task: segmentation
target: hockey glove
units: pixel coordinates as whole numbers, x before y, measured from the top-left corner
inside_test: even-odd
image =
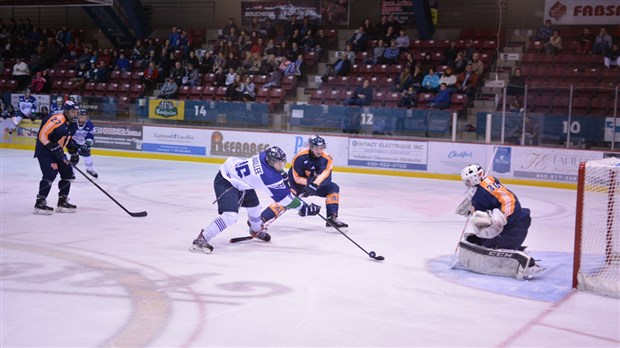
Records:
[[[455,213],[459,215],[466,216],[470,214],[474,211],[474,209],[471,203],[471,199],[469,198],[465,198],[459,205],[456,210]]]
[[[304,216],[311,216],[319,214],[321,207],[313,203],[309,205],[305,203],[303,203],[303,204],[299,211],[299,215],[303,217]]]
[[[77,165],[79,162],[79,157],[81,157],[77,154],[72,154],[70,157],[70,161],[73,165]]]
[[[304,187],[303,196],[304,197],[315,195],[317,190],[318,190],[318,186],[314,183],[309,180],[306,186]]]
[[[52,142],[47,143],[45,146],[51,153],[54,158],[59,161],[66,161],[66,158],[63,151],[62,146],[61,147],[58,143]]]

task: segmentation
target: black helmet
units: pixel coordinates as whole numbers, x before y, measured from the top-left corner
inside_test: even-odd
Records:
[[[325,147],[326,145],[325,139],[320,136],[321,135],[316,134],[316,135],[311,136],[308,141],[310,147]]]
[[[272,146],[265,150],[266,156],[266,161],[269,165],[273,166],[276,162],[286,162],[286,155],[284,151],[280,148],[276,146]]]

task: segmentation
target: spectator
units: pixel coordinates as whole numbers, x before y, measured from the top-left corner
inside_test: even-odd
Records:
[[[449,47],[448,47],[444,50],[442,59],[440,63],[440,64],[445,65],[453,65],[459,51],[459,50],[456,46],[456,42],[454,41],[450,41]]]
[[[364,60],[364,64],[370,64],[375,65],[379,64],[379,62],[384,53],[386,47],[382,39],[378,39],[377,46],[372,49],[372,55]]]
[[[46,83],[46,79],[43,77],[43,73],[42,71],[38,71],[33,79],[31,83],[30,90],[35,93],[42,93],[44,87]]]
[[[606,28],[601,28],[600,31],[599,35],[596,36],[595,39],[593,46],[592,51],[595,54],[604,54],[608,48],[611,48],[612,44],[612,38],[607,32]]]
[[[360,26],[350,39],[350,41],[351,47],[353,52],[365,52],[367,48],[368,39],[368,35],[366,33],[364,29],[364,26]]]
[[[510,77],[507,88],[507,95],[513,95],[520,96],[524,95],[525,85],[525,79],[520,68],[516,68],[512,76]]]
[[[467,64],[465,71],[458,75],[457,80],[456,86],[459,93],[463,93],[468,96],[469,104],[472,105],[478,85],[479,76],[475,73],[471,64]]]
[[[199,70],[200,64],[200,62],[197,56],[195,51],[192,50],[188,52],[188,55],[186,59],[184,64],[186,65],[190,63],[194,65],[192,66],[197,70]]]
[[[75,75],[71,80],[76,88],[81,89],[82,89],[86,82],[87,82],[88,74],[89,68],[88,70],[87,63],[85,62],[81,62],[76,70]]]
[[[481,78],[484,74],[484,70],[485,70],[484,64],[480,58],[480,53],[475,51],[472,55],[472,60],[469,62],[473,67],[474,72]]]
[[[371,18],[367,17],[364,20],[362,25],[366,34],[368,35],[369,40],[378,39],[374,26],[372,24]]]
[[[188,63],[185,69],[184,75],[182,79],[182,85],[185,86],[200,86],[200,77],[199,72],[196,68],[195,70],[193,63]]]
[[[420,63],[421,69],[423,74],[427,74],[430,68],[435,69],[436,69],[437,64],[433,60],[432,54],[429,52],[427,52]]]
[[[412,79],[411,68],[407,65],[405,65],[402,72],[397,76],[395,80],[395,84],[392,88],[391,90],[395,92],[402,92],[407,90],[412,83]]]
[[[396,39],[398,36],[398,34],[392,26],[389,26],[386,31],[384,36],[383,39],[386,43],[390,43],[391,41]]]
[[[108,69],[105,61],[104,60],[100,60],[94,70],[93,68],[94,77],[93,82],[100,83],[107,83],[109,78]]]
[[[233,17],[230,17],[228,20],[227,24],[223,27],[222,31],[223,35],[226,35],[230,33],[231,28],[232,28],[237,32],[239,31],[239,27],[236,24]]]
[[[122,51],[119,55],[118,59],[116,61],[116,65],[114,69],[118,71],[130,71],[131,69],[129,64],[129,60],[128,60],[125,55]]]
[[[348,76],[351,69],[351,62],[348,55],[341,53],[339,58],[321,79],[325,82],[327,80],[327,76]]]
[[[371,87],[370,88],[370,83],[368,79],[364,80],[364,81],[362,86],[358,86],[354,91],[350,98],[347,98],[344,102],[345,106],[353,105],[360,106],[368,106],[372,103],[373,97],[373,91]]]
[[[451,97],[452,93],[450,89],[447,88],[446,84],[441,84],[439,92],[434,96],[428,99],[428,107],[430,108],[445,109],[450,107]]]
[[[233,97],[235,88],[236,88],[235,83],[236,82],[238,77],[239,77],[239,84],[240,82],[240,78],[237,74],[233,68],[229,68],[228,73],[226,76],[225,85],[226,89],[226,93],[225,100],[227,101],[231,101]]]
[[[614,43],[611,48],[608,48],[605,53],[604,61],[604,65],[608,68],[611,68],[611,66],[615,66],[616,68],[620,68],[620,50],[619,45],[618,43]]]
[[[399,102],[399,107],[405,107],[409,108],[413,107],[417,107],[417,102],[418,96],[413,86],[409,86],[409,88],[405,90],[403,90],[401,94],[401,98]],[[402,120],[403,125],[402,129],[399,127],[399,123],[397,120],[396,129],[397,131],[400,130],[404,129],[404,120]]]
[[[16,62],[13,67],[12,74],[12,79],[17,81],[17,90],[21,90],[25,89],[28,85],[30,81],[30,70],[27,64],[20,58],[16,58]]]
[[[439,76],[435,73],[435,69],[431,68],[430,68],[424,78],[422,82],[422,90],[428,92],[432,93],[436,93],[438,91],[440,86],[439,81]]]
[[[213,72],[213,68],[215,59],[214,58],[211,51],[205,51],[200,63],[200,73],[204,74],[208,74]]]
[[[452,90],[456,89],[457,76],[453,73],[453,68],[449,65],[441,76],[439,80],[439,84],[441,85],[442,83],[447,85],[448,89]]]
[[[281,81],[283,76],[281,71],[277,67],[270,72],[270,79],[267,83],[263,85],[263,88],[280,88],[281,84]]]
[[[586,54],[591,52],[594,39],[594,37],[591,33],[589,28],[584,28],[582,34],[580,34],[576,41],[576,53],[581,54]]]
[[[140,61],[144,58],[147,53],[146,47],[143,46],[143,42],[141,40],[137,40],[134,45],[131,52],[130,59],[134,61]]]
[[[411,86],[415,87],[416,93],[420,91],[422,87],[422,82],[424,78],[424,74],[422,72],[420,65],[416,65],[414,68],[414,73],[413,71],[411,82]]]
[[[408,35],[406,33],[405,29],[400,29],[400,31],[399,35],[395,40],[400,50],[400,52],[404,52],[407,51],[410,45],[410,39]]]
[[[546,44],[545,42],[544,49],[547,54],[551,54],[556,55],[561,52],[562,48],[562,39],[558,30],[554,30],[552,35]],[[478,71],[475,72],[479,73]]]
[[[417,65],[416,62],[414,55],[410,52],[406,52],[405,56],[405,60],[403,61],[403,65],[407,65],[408,66],[412,69]]]
[[[459,74],[463,72],[469,62],[465,56],[464,52],[460,51],[461,52],[458,52],[456,57],[452,65],[454,68],[454,72],[455,74]]]
[[[177,95],[179,87],[173,77],[168,77],[165,82],[162,86],[158,95],[157,94],[157,98],[164,99],[173,99],[177,97]]]
[[[547,19],[546,21],[545,19],[544,25],[538,29],[537,34],[536,32],[535,40],[545,42],[549,41],[549,39],[552,35],[553,34],[553,30],[551,20]]]
[[[375,31],[374,29],[375,35],[375,39],[382,39],[384,38],[389,26],[388,21],[388,15],[384,15],[380,17],[380,22],[375,25]]]
[[[45,80],[45,82],[41,91],[41,93],[51,93],[52,85],[52,80],[50,74],[49,76],[49,71],[50,70],[46,69],[42,71],[42,76]]]
[[[157,82],[159,78],[159,72],[154,61],[150,61],[147,68],[143,71],[143,75],[141,76],[140,80],[144,87],[144,95],[152,95],[153,92],[156,86]]]
[[[243,101],[248,102],[252,102],[256,100],[256,92],[255,85],[252,80],[251,76],[247,75],[245,79],[244,87],[242,97]]]
[[[384,51],[383,56],[379,59],[379,63],[381,64],[385,64],[392,65],[397,64],[400,54],[400,50],[397,46],[397,44],[395,40],[391,40],[393,41],[390,41],[390,47],[386,48]]]

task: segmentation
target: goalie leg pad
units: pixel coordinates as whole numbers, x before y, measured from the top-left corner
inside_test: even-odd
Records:
[[[531,279],[530,273],[536,273],[534,267],[540,268],[528,254],[522,251],[506,249],[490,249],[464,241],[461,241],[459,245],[459,261],[461,267],[473,272],[487,275],[513,277],[520,280]]]

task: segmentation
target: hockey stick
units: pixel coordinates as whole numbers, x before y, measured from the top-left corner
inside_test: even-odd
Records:
[[[325,222],[329,224],[350,241],[354,244],[371,258],[375,260],[382,261],[386,259],[382,256],[376,255],[377,254],[373,251],[368,252],[346,234],[339,229],[331,220],[329,220],[319,213],[317,215],[322,218]],[[308,204],[302,200],[301,200],[298,195],[297,198],[304,204]]]
[[[147,212],[146,211],[136,212],[131,212],[127,210],[127,209],[108,193],[89,177],[81,170],[75,165],[71,162],[71,166],[76,170],[95,186],[100,190],[107,196],[127,213],[131,216],[134,217],[143,217],[147,216]]]
[[[27,132],[31,135],[35,135],[35,136],[39,133],[37,132],[27,128],[22,127],[18,125],[16,125],[16,129],[17,129]]]

